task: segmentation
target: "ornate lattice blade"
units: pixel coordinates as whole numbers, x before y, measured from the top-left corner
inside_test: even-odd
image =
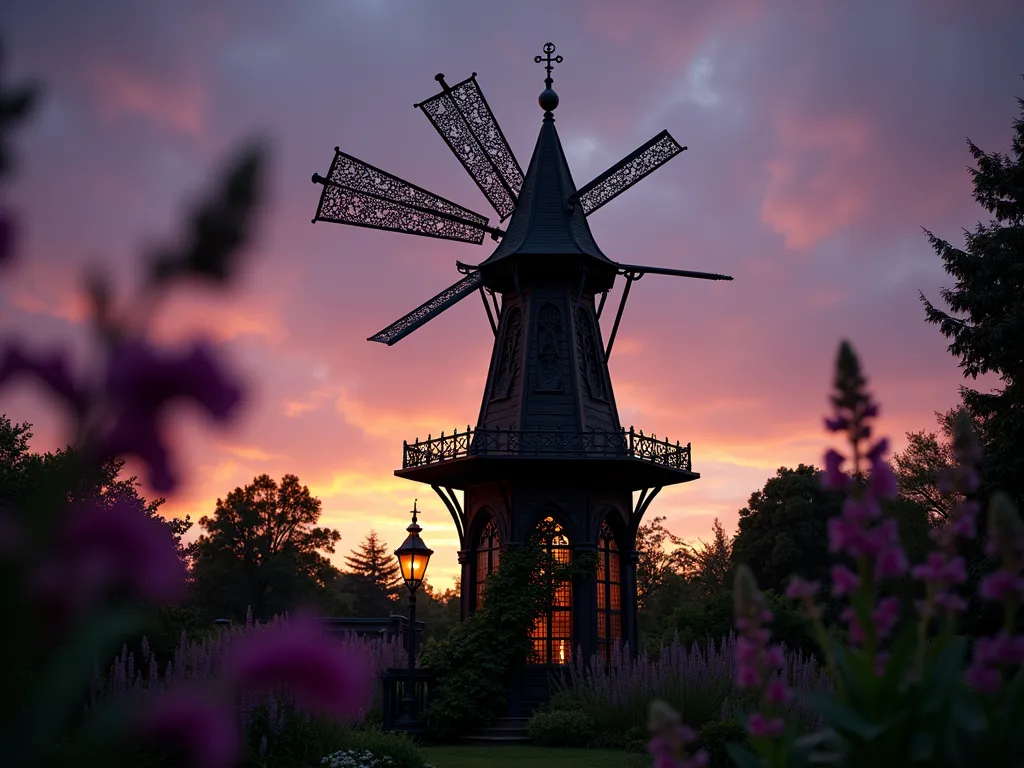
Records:
[[[337,147],[327,178],[313,174],[313,182],[324,184],[314,221],[325,221],[480,244],[487,233],[501,233],[488,226],[488,218],[340,151]]]
[[[676,155],[687,149],[676,142],[666,130],[656,136],[587,184],[569,198],[569,204],[579,204],[585,215],[589,215],[648,175]]]
[[[443,87],[442,92],[415,106],[422,110],[487,198],[503,222],[513,212],[524,177],[523,172],[489,107],[477,82],[475,72],[472,77],[450,88],[445,84],[442,74],[436,77]]]
[[[368,340],[392,345],[406,336],[477,289],[482,285],[482,278],[479,272],[474,272],[446,289],[398,320],[376,334],[368,338]]]

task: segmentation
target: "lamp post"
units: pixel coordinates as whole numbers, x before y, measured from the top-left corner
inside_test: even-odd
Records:
[[[402,718],[407,726],[413,726],[417,719],[415,709],[416,705],[415,688],[416,638],[415,626],[416,618],[416,592],[423,580],[432,552],[420,537],[421,528],[417,522],[416,500],[412,512],[412,523],[407,527],[408,535],[403,543],[394,553],[398,559],[402,577],[409,591],[408,650],[408,682],[403,702],[406,708]]]

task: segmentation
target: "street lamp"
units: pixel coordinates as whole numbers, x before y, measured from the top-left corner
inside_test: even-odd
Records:
[[[407,688],[403,701],[405,705],[404,718],[410,726],[416,721],[415,704],[416,706],[415,688],[416,634],[415,630],[416,614],[416,590],[421,586],[433,550],[429,549],[420,537],[421,528],[417,522],[416,500],[412,512],[412,521],[407,530],[409,535],[400,547],[393,552],[398,559],[402,576],[409,591],[408,650],[408,679]]]

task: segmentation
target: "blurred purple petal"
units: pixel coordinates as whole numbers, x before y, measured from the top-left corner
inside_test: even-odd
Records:
[[[171,469],[167,449],[152,414],[135,414],[129,411],[122,411],[113,425],[106,435],[102,448],[104,453],[111,456],[136,456],[145,463],[149,471],[148,482],[157,493],[171,493],[177,485],[177,479]]]
[[[0,356],[0,387],[20,375],[33,376],[49,388],[51,392],[66,402],[76,414],[84,413],[88,404],[88,397],[84,389],[77,384],[72,377],[66,355],[61,352],[53,352],[47,355],[36,356],[25,351],[20,341],[8,341]]]
[[[145,741],[159,743],[186,754],[188,765],[198,768],[232,768],[241,754],[241,739],[234,715],[223,703],[200,691],[180,690],[161,694],[139,718],[137,736]]]
[[[257,635],[244,638],[233,651],[226,670],[226,679],[243,691],[283,687],[305,706],[341,719],[349,719],[358,715],[369,702],[374,682],[365,664],[323,633],[316,621],[303,615]]]
[[[16,222],[12,214],[6,209],[0,208],[0,269],[9,264],[13,259],[17,234],[17,227]]]
[[[223,421],[231,417],[241,398],[241,388],[223,369],[210,345],[202,341],[194,342],[190,350],[179,356],[154,347],[144,341],[135,339],[123,342],[113,351],[107,376],[108,393],[116,400],[129,406],[128,410],[152,414],[174,399],[192,400],[200,404],[214,420]]]
[[[36,583],[42,597],[63,607],[72,615],[79,615],[97,600],[116,590],[124,591],[144,600],[160,604],[172,603],[182,596],[185,586],[185,567],[178,555],[176,544],[169,528],[159,520],[148,517],[144,511],[127,503],[119,503],[108,509],[90,504],[79,504],[72,509],[61,531],[56,551],[37,570]]]
[[[160,429],[161,418],[165,409],[172,401],[181,400],[197,402],[216,421],[225,421],[233,415],[241,399],[241,388],[224,372],[211,347],[203,342],[197,342],[186,352],[177,354],[155,348],[144,340],[134,339],[119,343],[112,352],[106,379],[106,388],[116,410],[112,425],[104,437],[100,449],[105,456],[137,456],[145,462],[150,471],[149,482],[158,493],[170,493],[177,483],[171,468],[167,448]]]

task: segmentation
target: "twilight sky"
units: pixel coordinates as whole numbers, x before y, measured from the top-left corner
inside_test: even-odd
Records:
[[[459,278],[453,263],[482,261],[495,243],[476,246],[311,222],[319,195],[309,176],[328,169],[334,146],[497,220],[478,189],[414,104],[436,93],[435,72],[455,84],[474,71],[521,165],[526,168],[540,125],[544,69],[532,59],[550,39],[566,60],[556,68],[557,126],[578,187],[664,128],[690,149],[588,219],[603,252],[618,261],[732,274],[731,284],[648,276],[633,287],[610,365],[622,423],[692,445],[697,482],[664,490],[650,509],[686,538],[706,537],[715,516],[732,532],[739,509],[779,466],[819,462],[828,440],[821,427],[836,346],[844,336],[856,344],[882,408],[881,430],[901,450],[906,430],[934,429],[934,412],[954,405],[961,376],[938,331],[925,323],[918,290],[934,300],[949,282],[920,227],[956,241],[985,214],[972,202],[966,136],[988,151],[1008,149],[1024,65],[1024,6],[1014,0],[873,0],[869,2],[678,2],[671,0],[528,2],[341,0],[208,2],[172,0],[12,0],[5,11],[6,78],[34,77],[47,84],[43,106],[16,141],[19,175],[4,195],[19,213],[24,233],[17,268],[0,282],[2,328],[45,348],[76,343],[76,362],[88,364],[80,279],[89,265],[106,264],[129,291],[143,247],[176,236],[189,203],[243,138],[267,136],[273,150],[271,204],[237,286],[229,295],[194,289],[163,307],[157,333],[168,342],[204,333],[222,342],[231,363],[250,383],[243,418],[230,430],[215,430],[186,412],[172,425],[185,486],[164,508],[174,516],[210,514],[217,499],[257,475],[295,473],[323,503],[323,521],[344,536],[336,562],[373,526],[393,548],[401,542],[413,498],[419,498],[425,539],[435,550],[430,581],[447,587],[457,572],[455,527],[430,488],[394,478],[403,441],[475,422],[493,339],[478,300],[468,299],[390,349],[364,339]],[[0,412],[35,425],[35,449],[50,450],[67,441],[63,426],[36,391],[22,385],[1,394]]]

